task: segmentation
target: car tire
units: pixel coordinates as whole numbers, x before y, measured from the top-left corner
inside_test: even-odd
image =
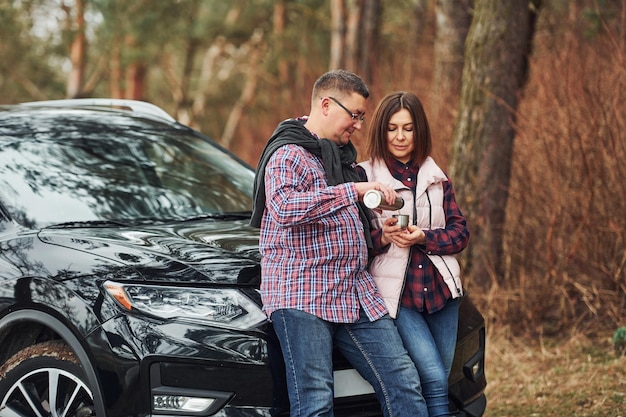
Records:
[[[65,343],[58,341],[48,341],[28,347],[16,353],[0,367],[0,415],[29,416],[35,415],[88,417],[96,415],[92,393],[77,359],[73,352]]]

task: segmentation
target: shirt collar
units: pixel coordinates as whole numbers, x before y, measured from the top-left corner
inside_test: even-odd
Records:
[[[389,170],[393,177],[405,185],[410,187],[415,185],[416,173],[412,166],[410,161],[406,164],[394,158],[389,165]]]

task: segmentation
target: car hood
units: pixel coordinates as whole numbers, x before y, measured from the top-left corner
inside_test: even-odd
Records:
[[[258,285],[260,281],[259,253],[258,248],[259,230],[248,225],[248,220],[226,221],[204,220],[205,221],[185,222],[127,228],[92,228],[44,229],[39,234],[39,238],[45,243],[94,255],[94,260],[105,258],[110,272],[116,266],[132,267],[139,273],[142,279],[154,281],[199,282]]]

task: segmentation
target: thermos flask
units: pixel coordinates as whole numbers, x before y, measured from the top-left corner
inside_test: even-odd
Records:
[[[365,193],[363,199],[364,205],[371,209],[392,210],[398,210],[402,208],[404,204],[404,200],[400,197],[396,198],[393,205],[389,205],[385,200],[384,195],[381,191],[375,190],[370,190]]]

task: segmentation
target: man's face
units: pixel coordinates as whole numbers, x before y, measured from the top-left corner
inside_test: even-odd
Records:
[[[355,130],[359,130],[363,127],[365,114],[365,108],[366,98],[356,93],[351,94],[338,97],[333,96],[323,97],[324,102],[323,105],[327,107],[328,138],[340,146],[347,144],[350,140],[352,134]]]

